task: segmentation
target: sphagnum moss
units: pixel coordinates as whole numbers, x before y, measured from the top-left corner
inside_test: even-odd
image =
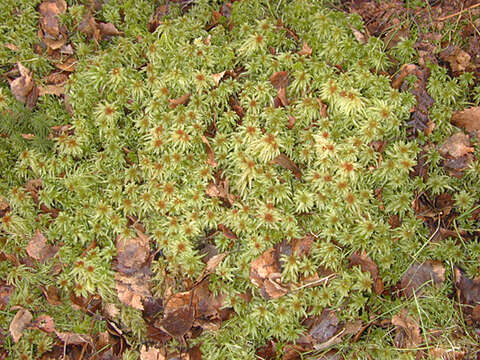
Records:
[[[66,304],[70,294],[87,297],[94,294],[120,308],[118,319],[132,346],[123,358],[135,358],[135,349],[147,341],[141,312],[121,304],[116,295],[114,274],[115,238],[135,236],[131,218],[142,224],[161,256],[151,264],[154,296],[162,297],[165,290],[164,275],[195,281],[205,268],[198,246],[210,230],[225,226],[235,233],[235,241],[221,233],[209,240],[220,252],[230,252],[209,279],[211,291],[226,294],[225,306],[232,307],[235,314],[216,331],[207,331],[189,343],[199,344],[206,359],[254,359],[256,349],[272,338],[281,346],[294,341],[305,331],[302,321],[307,315],[320,315],[325,308],[335,309],[342,322],[360,318],[370,322],[368,308],[380,318],[390,318],[404,306],[421,315],[429,328],[446,326],[442,317],[457,318],[446,295],[452,289],[449,283],[413,303],[374,294],[370,274],[348,266],[348,257],[355,251],[365,251],[377,265],[387,288],[395,285],[412,261],[436,258],[448,264],[463,263],[471,274],[475,271],[471,260],[479,256],[478,246],[452,248],[450,241],[428,248],[427,230],[410,207],[417,191],[429,191],[433,194],[461,190],[454,198],[459,209],[468,213],[475,206],[479,182],[478,172],[467,170],[464,181],[449,178],[429,153],[434,170],[426,183],[408,176],[415,165],[420,146],[406,138],[406,123],[415,100],[411,94],[391,89],[389,79],[379,73],[391,64],[380,40],[373,38],[361,45],[350,29],[362,26],[359,17],[328,10],[319,3],[299,0],[273,3],[259,0],[234,2],[231,12],[232,31],[222,18],[218,26],[205,30],[217,5],[199,0],[184,16],[176,5],[154,33],[148,33],[146,23],[153,9],[149,1],[107,2],[98,15],[117,24],[125,36],[112,39],[97,56],[87,40],[75,35],[79,59],[67,92],[73,112],[71,119],[51,97],[40,100],[34,121],[51,107],[60,114],[59,122],[72,125],[73,132],[54,138],[51,149],[15,143],[10,152],[4,147],[14,144],[3,139],[0,160],[5,179],[0,189],[11,210],[2,219],[3,252],[23,258],[28,241],[38,228],[51,242],[61,244],[57,257],[33,267],[1,260],[0,273],[15,288],[7,307],[0,315],[2,328],[7,328],[15,313],[11,306],[21,306],[37,314],[52,314],[58,331],[91,332],[91,317],[67,306],[53,307],[40,296],[39,287],[56,286]],[[291,292],[277,299],[265,300],[249,279],[249,264],[268,249],[286,239],[299,238],[314,234],[312,250],[308,257],[283,256],[282,282],[298,283],[324,266],[334,270],[337,276],[326,284]],[[431,137],[441,140],[450,134],[449,113],[467,103],[468,75],[453,80],[435,66],[427,87],[436,101],[431,113],[437,127]],[[374,356],[385,347],[382,358],[397,358],[389,331],[376,326],[357,343],[337,346],[347,356]],[[6,340],[12,359],[23,353],[35,358],[52,347],[52,339],[38,330],[27,330],[18,343]],[[221,170],[234,197],[230,207],[221,199],[204,195]],[[274,107],[277,91],[269,78],[278,71],[288,71],[287,106]],[[57,217],[41,211],[26,184],[32,179],[42,179],[38,197],[41,204],[59,210]],[[272,162],[282,153],[300,168],[301,177]],[[392,54],[410,60],[414,53],[410,41],[402,41]],[[7,89],[1,88],[1,111],[16,104]],[[216,133],[208,139],[217,165],[212,167],[202,135]],[[67,25],[80,15],[82,6],[75,5],[65,17]],[[46,65],[37,59],[29,64],[44,73]],[[375,151],[372,142],[386,142],[384,152]],[[391,227],[388,219],[397,214],[401,226]],[[457,226],[468,229],[473,226],[465,216]],[[248,303],[237,296],[247,291],[254,295]],[[311,53],[299,54],[302,42],[312,49]],[[106,323],[97,320],[96,332],[104,329]],[[22,49],[19,60],[32,56]],[[185,291],[179,282],[174,292]],[[121,26],[120,8],[126,20]],[[98,247],[84,251],[95,241]]]

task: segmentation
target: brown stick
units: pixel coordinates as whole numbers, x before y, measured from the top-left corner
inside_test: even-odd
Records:
[[[480,6],[480,3],[477,3],[467,8],[452,14],[447,16],[441,17],[436,19],[436,21],[443,21],[451,18],[462,14],[465,12],[473,9]]]

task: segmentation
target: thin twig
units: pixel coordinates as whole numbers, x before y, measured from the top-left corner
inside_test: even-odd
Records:
[[[436,21],[443,21],[451,18],[462,14],[465,12],[473,9],[480,6],[480,3],[477,3],[467,8],[457,12],[449,15],[447,16],[441,17],[436,19]]]

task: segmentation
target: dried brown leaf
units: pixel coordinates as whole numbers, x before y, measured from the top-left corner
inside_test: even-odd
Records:
[[[286,88],[288,86],[289,78],[289,73],[286,71],[278,71],[280,72],[276,72],[270,77],[270,81],[274,87],[278,90],[282,88]]]
[[[98,25],[102,39],[113,36],[117,36],[122,34],[122,32],[117,29],[114,24],[110,22],[108,23],[99,22]]]
[[[75,71],[76,64],[76,60],[73,56],[69,56],[63,61],[54,63],[54,66],[59,69],[66,72],[71,72]]]
[[[88,344],[92,346],[93,346],[93,342],[91,336],[86,334],[80,334],[68,332],[59,332],[55,331],[56,334],[60,340],[64,342],[65,345],[79,345]]]
[[[87,12],[80,23],[77,28],[77,30],[85,34],[90,38],[94,38],[96,42],[101,40],[101,35],[100,30],[97,23],[95,19],[90,12]]]
[[[272,162],[281,166],[286,169],[290,170],[296,177],[296,178],[300,180],[302,175],[302,173],[298,166],[286,155],[282,153],[282,154],[278,155]]]
[[[41,289],[47,301],[50,305],[61,305],[62,303],[59,296],[58,290],[55,286],[51,285],[47,287],[42,286]]]
[[[29,311],[25,309],[21,309],[17,311],[17,312],[11,322],[9,328],[10,333],[15,343],[17,343],[23,334],[23,330],[29,325],[33,317]]]
[[[303,43],[302,50],[301,50],[297,53],[302,56],[310,56],[312,54],[312,50],[307,43],[307,42],[304,41]]]
[[[480,107],[472,107],[462,111],[458,111],[454,113],[450,121],[455,125],[459,127],[465,128],[469,132],[480,131]]]
[[[171,109],[175,108],[179,105],[183,105],[187,104],[189,100],[191,95],[190,93],[187,93],[175,99],[168,99],[168,100],[170,104],[169,106]]]
[[[206,265],[205,271],[208,273],[212,273],[221,262],[228,254],[229,253],[225,252],[220,254],[215,255],[209,259]]]
[[[226,238],[233,240],[237,240],[238,238],[238,237],[231,229],[226,226],[222,224],[219,224],[218,227],[219,230],[222,231],[222,232]]]
[[[215,159],[215,155],[211,146],[207,138],[203,135],[201,137],[202,142],[206,145],[207,157],[207,164],[213,167],[214,168],[218,165],[217,161]]]
[[[408,309],[404,309],[397,315],[393,316],[391,321],[393,325],[397,326],[397,333],[395,339],[395,343],[397,347],[402,348],[415,348],[423,342],[423,339],[420,333],[420,329],[419,325],[413,318],[408,315]]]
[[[409,267],[409,268],[402,277],[399,287],[403,295],[407,297],[411,296],[426,283],[433,281],[434,284],[439,284],[445,282],[445,269],[440,261],[435,261],[429,260],[422,263],[415,263]]]
[[[470,65],[471,57],[468,53],[456,46],[450,45],[444,50],[439,54],[440,59],[449,63],[450,67],[453,72],[462,72],[466,70]]]
[[[357,41],[361,44],[366,44],[367,40],[365,34],[364,34],[358,30],[353,27],[350,27]]]
[[[227,71],[223,71],[219,73],[212,74],[212,77],[214,81],[216,86],[218,86],[221,80],[224,76],[226,72]]]
[[[166,358],[164,354],[164,350],[160,349],[161,348],[151,347],[148,348],[144,345],[142,345],[140,352],[140,360],[165,360]]]
[[[54,321],[52,317],[48,315],[42,315],[38,317],[37,317],[31,324],[30,326],[38,329],[47,333],[51,333],[55,331],[55,325]]]
[[[361,252],[357,251],[351,255],[349,259],[351,266],[360,265],[362,271],[369,272],[372,278],[373,282],[373,287],[376,294],[378,295],[382,293],[384,289],[383,282],[378,273],[378,267],[372,259],[365,252]]]
[[[47,94],[60,96],[61,95],[65,94],[65,88],[64,86],[54,85],[45,85],[47,86],[43,86],[39,87],[39,96],[47,95]]]
[[[14,287],[10,285],[8,285],[4,283],[2,285],[0,282],[0,310],[1,310],[7,305],[14,290]]]
[[[166,332],[173,337],[177,338],[181,337],[187,333],[191,328],[193,324],[194,320],[194,309],[191,305],[187,305],[178,308],[175,310],[166,314],[162,320],[159,323],[160,328]]]
[[[457,293],[459,298],[462,303],[469,305],[475,305],[480,303],[480,277],[473,279],[468,278],[463,270],[455,266],[454,271],[454,281]]]
[[[470,141],[468,136],[462,132],[459,132],[449,137],[439,149],[440,154],[445,157],[458,158],[468,154],[474,152],[474,148],[471,146]]]
[[[40,25],[45,32],[49,35],[53,37],[57,37],[60,33],[60,24],[58,15],[66,12],[67,6],[66,2],[63,0],[48,0],[41,3],[39,7],[40,19]]]
[[[20,77],[16,78],[10,83],[10,87],[12,92],[16,99],[20,101],[28,106],[32,108],[36,102],[35,93],[36,92],[38,98],[38,90],[36,90],[36,86],[34,80],[32,76],[32,72],[21,64],[22,63],[17,63],[18,69],[19,69]]]
[[[42,262],[46,261],[54,256],[58,250],[58,247],[47,244],[47,240],[45,236],[37,229],[35,234],[28,244],[26,250],[28,255],[33,258]]]

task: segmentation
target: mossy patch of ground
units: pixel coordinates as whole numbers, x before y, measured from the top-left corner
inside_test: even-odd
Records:
[[[75,2],[55,0],[11,2],[1,9],[0,66],[5,78],[0,85],[0,217],[0,317],[1,358],[195,359],[406,358],[474,359],[476,355],[480,317],[479,246],[480,185],[478,148],[477,65],[469,53],[477,35],[474,18],[461,18],[475,11],[460,9],[454,30],[442,4],[390,2],[233,1],[174,1],[158,4],[146,1]],[[422,20],[437,18],[440,37],[428,39]],[[472,36],[469,43],[454,42],[458,27]],[[401,19],[386,28],[382,24],[408,8]]]

